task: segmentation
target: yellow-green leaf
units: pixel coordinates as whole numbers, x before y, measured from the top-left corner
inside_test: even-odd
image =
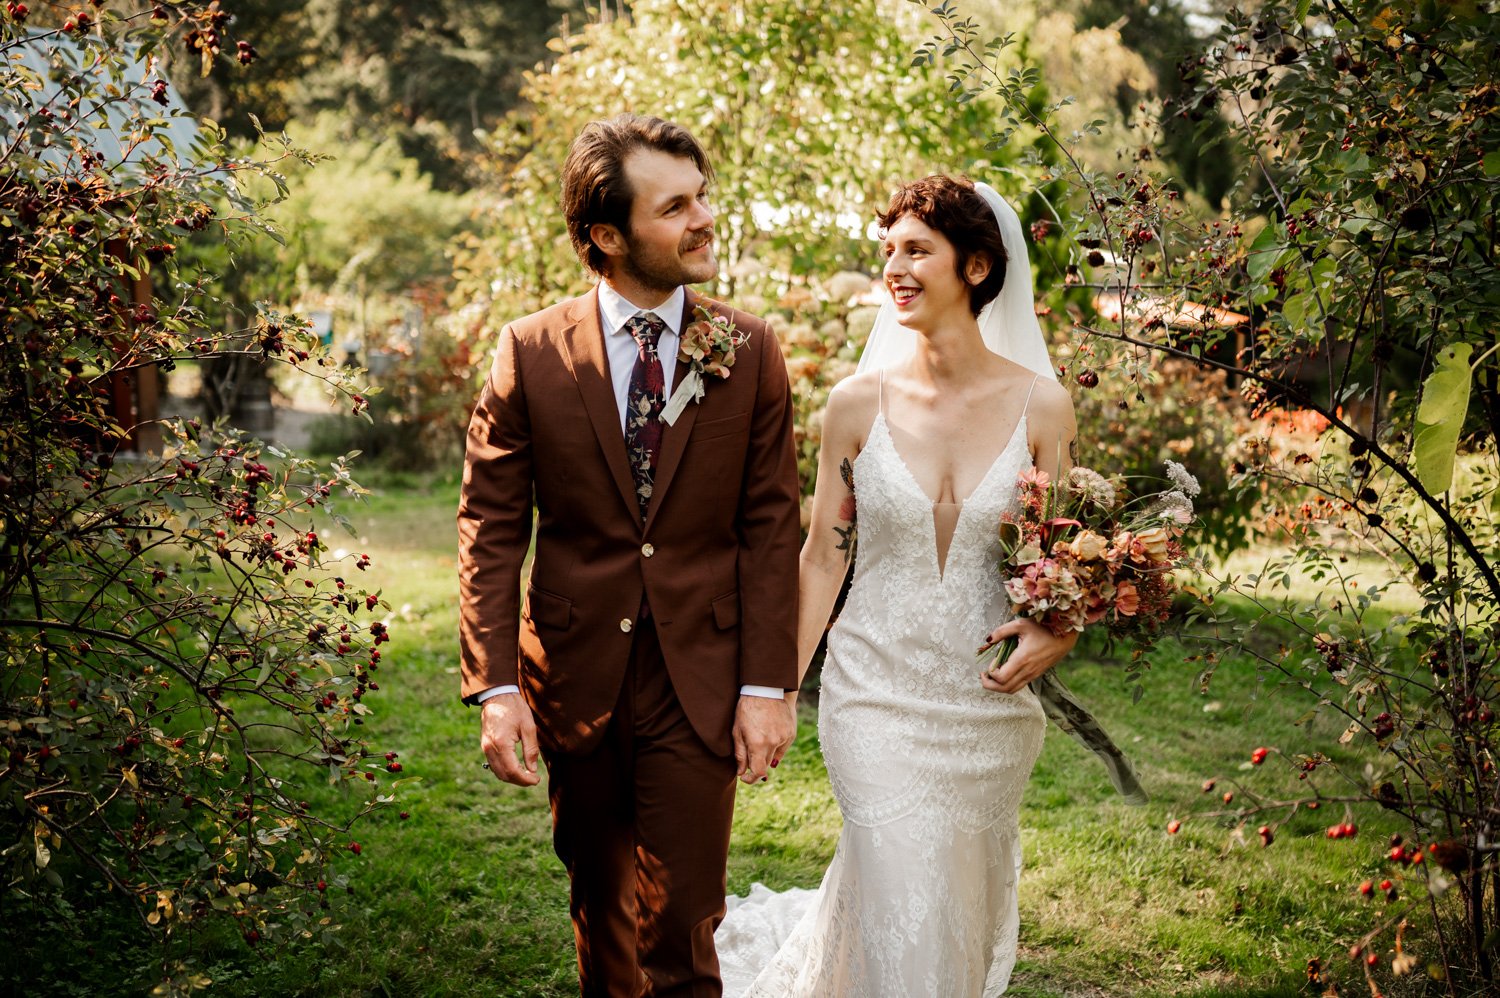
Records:
[[[1418,479],[1426,489],[1435,494],[1446,491],[1451,485],[1458,438],[1468,409],[1471,376],[1469,364],[1472,348],[1471,344],[1461,343],[1445,347],[1438,355],[1436,368],[1425,381],[1417,414],[1417,425],[1414,448],[1414,460]]]

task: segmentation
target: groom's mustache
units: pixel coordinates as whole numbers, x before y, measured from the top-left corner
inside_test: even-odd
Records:
[[[714,239],[712,229],[697,236],[693,237],[691,241],[684,243],[682,248],[683,252],[692,252],[712,243]]]

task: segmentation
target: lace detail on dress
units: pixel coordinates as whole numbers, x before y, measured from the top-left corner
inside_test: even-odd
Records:
[[[843,611],[830,633],[822,678],[819,731],[832,787],[845,821],[835,856],[819,891],[778,894],[760,889],[734,907],[717,936],[727,996],[814,996],[1000,995],[1016,960],[1016,888],[1020,866],[1017,818],[1021,796],[1040,747],[1046,721],[1031,690],[1009,696],[982,688],[975,650],[989,631],[1009,616],[997,571],[999,514],[1016,503],[1016,477],[1029,464],[1024,414],[1013,435],[960,511],[943,572],[939,571],[931,501],[920,489],[895,448],[882,411],[854,465],[860,534],[855,576]]]

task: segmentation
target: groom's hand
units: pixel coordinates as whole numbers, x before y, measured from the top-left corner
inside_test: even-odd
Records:
[[[743,695],[739,698],[733,730],[733,740],[740,781],[750,784],[766,781],[772,760],[778,760],[795,735],[795,717],[793,709],[784,699]]]
[[[529,707],[519,693],[507,693],[488,698],[481,706],[481,747],[492,772],[499,780],[521,786],[534,786],[540,782],[536,764],[539,752],[534,721]],[[521,744],[521,759],[517,758],[516,745]]]
[[[1020,618],[1011,621],[992,632],[987,640],[993,645],[1015,635],[1020,642],[1005,663],[982,674],[981,683],[987,690],[1014,694],[1019,691],[1058,662],[1076,645],[1079,635],[1074,631],[1060,638],[1052,634],[1050,630],[1028,619]]]

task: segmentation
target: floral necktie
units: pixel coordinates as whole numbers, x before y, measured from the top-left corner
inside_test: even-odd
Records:
[[[653,313],[640,313],[626,322],[625,329],[634,339],[638,347],[638,355],[629,381],[625,427],[625,438],[642,518],[645,519],[652,495],[654,474],[663,434],[663,425],[660,417],[665,405],[665,384],[663,367],[657,352],[658,340],[665,327],[663,321]]]

